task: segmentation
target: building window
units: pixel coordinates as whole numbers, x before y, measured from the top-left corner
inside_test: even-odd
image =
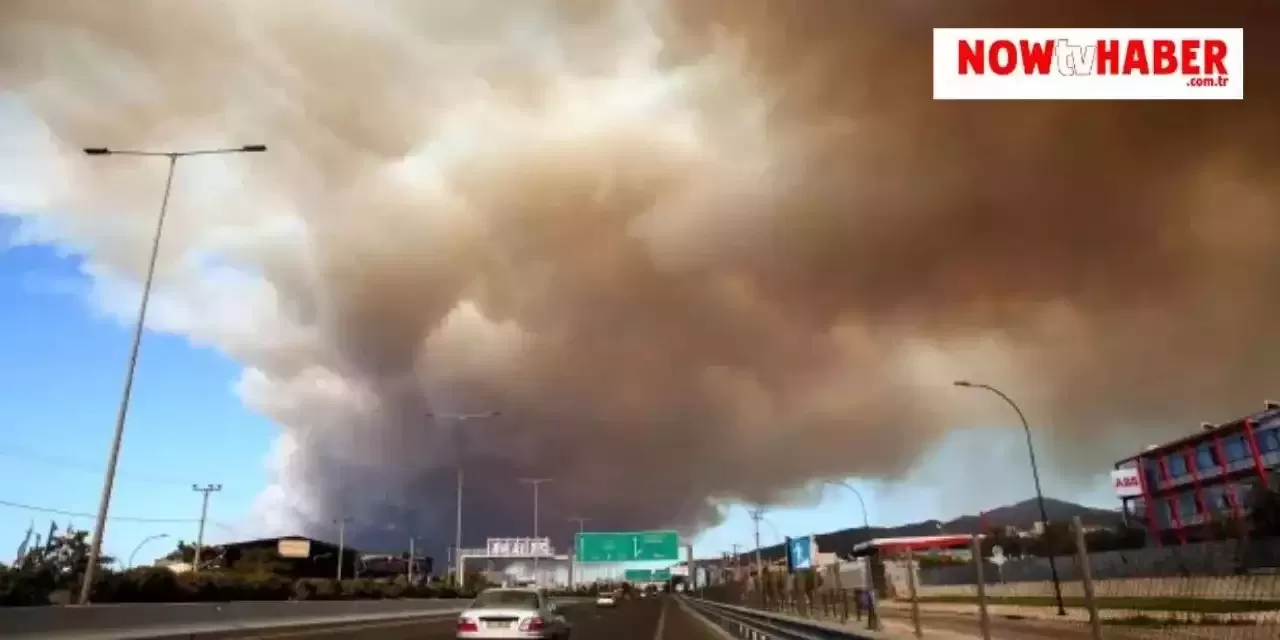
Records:
[[[1156,507],[1155,514],[1156,526],[1159,528],[1169,528],[1172,524],[1172,503],[1170,500],[1161,498],[1154,502]]]
[[[1240,507],[1243,512],[1247,513],[1252,489],[1249,485],[1241,483],[1230,483],[1228,488],[1234,496],[1236,502]]]
[[[1255,432],[1254,435],[1260,453],[1265,454],[1280,451],[1280,428],[1270,428],[1265,430]]]
[[[1212,443],[1205,443],[1198,446],[1196,451],[1197,469],[1202,470],[1213,470],[1219,463],[1216,449]]]
[[[1178,495],[1178,513],[1183,519],[1187,519],[1201,511],[1198,507],[1195,494],[1190,492]]]
[[[1211,514],[1218,515],[1225,514],[1230,512],[1230,505],[1226,497],[1225,489],[1219,485],[1203,488],[1204,512]]]
[[[1232,462],[1248,459],[1251,455],[1243,434],[1228,437],[1224,442],[1225,452],[1229,461]]]
[[[1188,471],[1186,458],[1180,454],[1173,454],[1168,459],[1168,469],[1170,474],[1173,478],[1177,478],[1188,475]]]

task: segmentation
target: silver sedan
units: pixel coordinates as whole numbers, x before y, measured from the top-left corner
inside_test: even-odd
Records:
[[[457,640],[569,640],[571,630],[568,622],[541,590],[528,588],[501,588],[485,590],[458,617],[456,636]]]

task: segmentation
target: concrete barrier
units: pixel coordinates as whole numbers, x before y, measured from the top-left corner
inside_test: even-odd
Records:
[[[462,609],[470,601],[462,599],[405,600],[301,601],[136,604],[110,604],[79,606],[11,607],[0,609],[0,638],[84,638],[99,636],[122,638],[173,635],[181,630],[208,632],[217,629],[246,629],[283,624],[338,623],[381,618],[398,618],[412,616],[448,615]]]

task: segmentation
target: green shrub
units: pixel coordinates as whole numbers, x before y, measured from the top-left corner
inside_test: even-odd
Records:
[[[28,571],[12,568],[6,568],[0,572],[0,606],[34,606],[50,604],[49,596],[56,587],[55,575],[47,571]]]

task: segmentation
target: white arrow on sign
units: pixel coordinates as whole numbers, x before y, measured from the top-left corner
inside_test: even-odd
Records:
[[[992,549],[992,555],[989,561],[998,566],[1003,565],[1007,560],[1002,547],[996,544]]]

